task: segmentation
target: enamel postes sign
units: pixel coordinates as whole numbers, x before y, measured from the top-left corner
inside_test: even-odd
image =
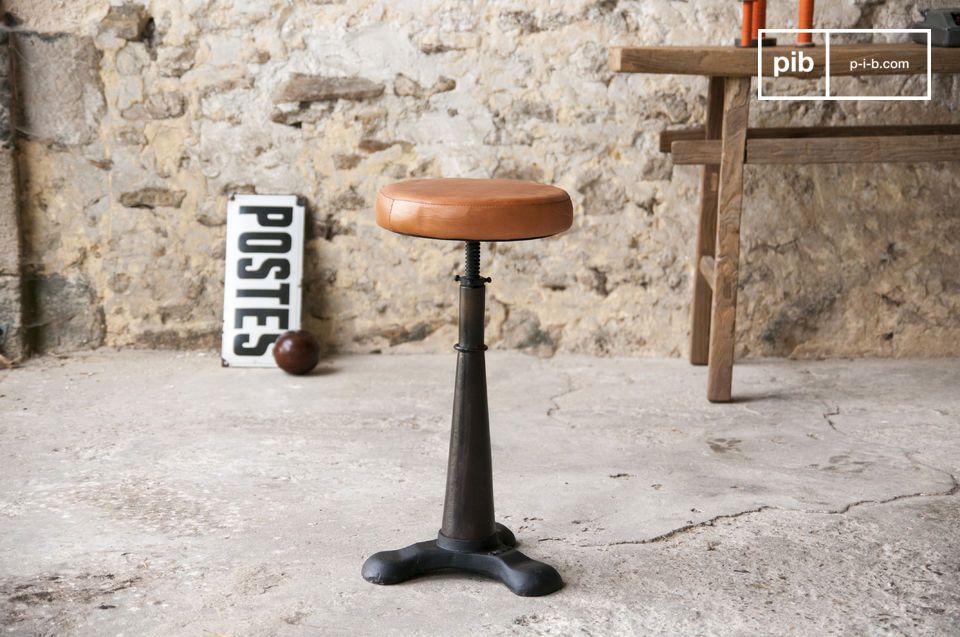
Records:
[[[275,367],[272,352],[274,341],[285,331],[299,329],[301,314],[304,230],[304,207],[299,204],[296,196],[248,195],[234,195],[228,203],[222,350],[223,366],[254,367]]]

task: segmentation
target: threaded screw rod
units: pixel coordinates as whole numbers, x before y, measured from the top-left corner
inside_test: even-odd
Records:
[[[468,279],[480,278],[480,264],[481,246],[479,241],[465,241],[465,265],[464,276]]]

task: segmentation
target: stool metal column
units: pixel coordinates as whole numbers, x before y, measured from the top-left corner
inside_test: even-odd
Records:
[[[491,280],[480,276],[480,242],[468,241],[465,248],[465,275],[456,277],[460,284],[460,305],[459,342],[455,345],[458,355],[444,513],[438,542],[444,547],[467,543],[481,549],[496,543],[492,476],[492,466],[486,384],[484,330],[485,300],[485,284]]]
[[[363,564],[362,575],[368,581],[379,584],[393,584],[439,570],[455,570],[483,575],[499,580],[518,596],[537,596],[552,593],[563,586],[559,573],[551,566],[531,559],[515,549],[516,541],[512,531],[495,522],[492,477],[492,467],[486,385],[484,332],[485,284],[491,280],[480,275],[480,242],[466,241],[465,273],[457,278],[460,284],[460,306],[458,358],[445,502],[441,529],[436,540],[421,542],[399,550],[378,552]]]

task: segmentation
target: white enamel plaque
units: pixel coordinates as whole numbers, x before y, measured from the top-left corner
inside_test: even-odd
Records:
[[[222,361],[225,366],[252,367],[276,367],[272,352],[274,340],[285,331],[300,329],[305,212],[295,196],[253,195],[234,195],[228,203],[222,350]]]

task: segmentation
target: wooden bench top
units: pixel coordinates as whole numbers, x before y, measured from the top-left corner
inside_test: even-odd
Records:
[[[740,48],[728,46],[673,46],[611,47],[609,51],[609,66],[614,72],[737,77],[755,77],[758,70],[758,53],[756,48]],[[896,43],[831,45],[831,75],[905,75],[927,73],[927,46],[910,42]],[[772,74],[774,56],[790,55],[793,51],[800,51],[813,58],[816,69],[824,69],[825,46],[819,45],[814,47],[800,48],[792,46],[764,47],[764,76]],[[960,73],[960,48],[934,48],[930,53],[933,73]],[[850,70],[850,62],[864,59],[907,61],[909,69]],[[803,77],[818,77],[816,72]]]

